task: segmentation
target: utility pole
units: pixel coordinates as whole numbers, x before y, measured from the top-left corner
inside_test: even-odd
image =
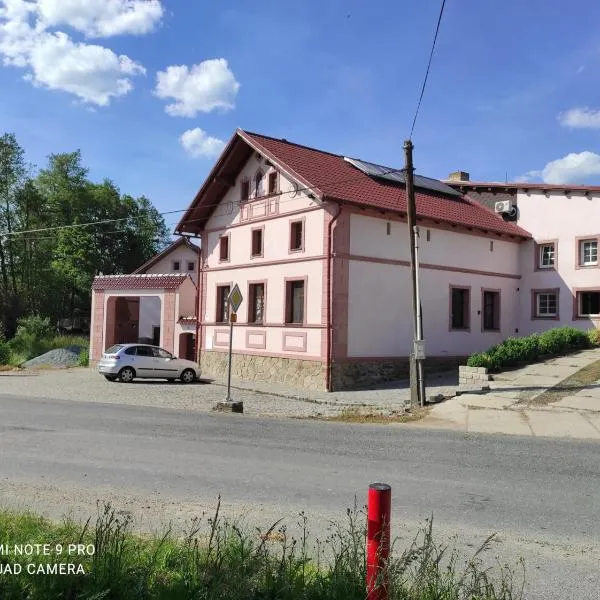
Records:
[[[422,336],[422,320],[419,289],[417,245],[418,229],[416,225],[416,207],[414,191],[413,169],[413,160],[412,155],[413,145],[410,139],[404,142],[405,158],[405,179],[407,199],[407,215],[410,245],[410,260],[412,292],[413,326],[414,339],[412,351],[410,355],[410,374],[411,406],[423,406],[425,402],[425,396],[422,359],[423,361],[424,355]]]

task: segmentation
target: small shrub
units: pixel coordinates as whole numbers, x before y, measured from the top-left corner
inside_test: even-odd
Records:
[[[538,334],[533,334],[529,336],[517,338],[512,337],[508,338],[501,343],[493,346],[484,353],[477,353],[470,356],[467,362],[467,366],[480,367],[486,367],[491,370],[497,370],[503,367],[516,365],[520,363],[527,363],[534,362],[544,355],[554,356],[581,349],[588,348],[595,343],[600,344],[600,333],[597,329],[593,338],[590,334],[571,327],[561,327]]]
[[[9,345],[4,340],[0,339],[0,365],[5,365],[9,363],[11,354]]]
[[[89,351],[88,349],[84,349],[80,352],[79,359],[79,366],[85,367],[89,366]]]
[[[39,315],[30,315],[30,316],[19,319],[17,323],[17,330],[15,336],[16,338],[20,334],[30,334],[39,339],[44,339],[50,337],[55,333],[48,317],[42,317]]]
[[[589,341],[591,345],[595,346],[599,346],[600,344],[600,329],[592,329],[587,332],[588,341]]]

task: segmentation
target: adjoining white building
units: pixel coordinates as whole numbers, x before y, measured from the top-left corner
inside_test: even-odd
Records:
[[[531,233],[532,238],[521,245],[519,261],[520,284],[519,289],[519,332],[524,335],[553,327],[566,325],[586,329],[600,326],[600,264],[598,258],[598,247],[600,240],[600,186],[562,185],[527,183],[495,183],[470,181],[468,173],[455,172],[448,181],[451,186],[486,205],[492,210],[498,209],[503,217],[519,225]]]
[[[233,375],[240,378],[286,383],[309,388],[333,390],[406,376],[413,337],[406,194],[401,172],[273,138],[237,130],[176,228],[176,233],[201,237],[201,271],[199,310],[199,358],[203,377],[225,375],[229,334],[227,296],[236,283],[244,295],[233,336]],[[420,279],[428,368],[449,366],[520,331],[523,300],[521,266],[525,249],[533,244],[530,233],[440,181],[419,177],[416,181],[417,223],[420,229]]]

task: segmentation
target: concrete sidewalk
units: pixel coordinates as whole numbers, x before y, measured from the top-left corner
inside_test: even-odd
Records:
[[[600,359],[600,347],[494,375],[487,393],[465,393],[458,384],[458,370],[428,375],[427,380],[426,397],[430,399],[441,394],[448,399],[433,406],[427,417],[410,425],[461,431],[590,439],[600,440],[600,380],[553,403],[542,406],[535,405],[535,399],[567,378]],[[232,386],[236,389],[273,395],[340,409],[353,408],[383,412],[401,412],[410,402],[409,381],[394,381],[364,390],[335,392],[331,393],[297,389],[282,385],[232,380]],[[224,381],[214,381],[218,385],[224,385]]]
[[[489,382],[490,390],[487,394],[466,394],[457,396],[433,407],[429,414],[415,425],[472,432],[496,433],[600,440],[600,379],[571,395],[566,390],[564,397],[559,401],[537,406],[534,400],[583,368],[600,360],[600,349],[592,349],[495,375],[494,380]]]

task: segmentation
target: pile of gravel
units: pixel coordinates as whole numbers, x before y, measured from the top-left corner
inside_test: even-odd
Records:
[[[81,348],[77,346],[69,346],[71,347],[52,350],[44,354],[24,362],[20,367],[29,368],[49,367],[56,368],[64,368],[76,366],[79,364],[79,356]]]

